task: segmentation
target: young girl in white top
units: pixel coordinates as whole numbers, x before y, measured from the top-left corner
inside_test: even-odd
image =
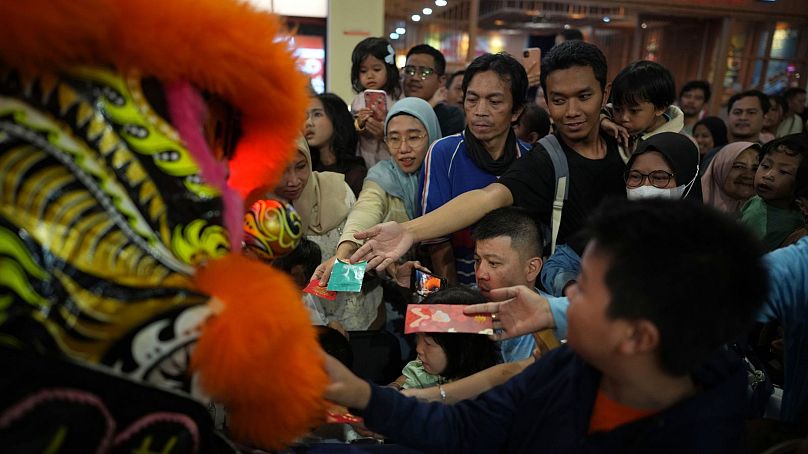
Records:
[[[357,93],[351,104],[351,110],[356,118],[355,126],[359,135],[359,142],[357,148],[357,155],[363,157],[368,169],[381,160],[390,159],[390,154],[383,140],[384,130],[384,117],[379,114],[374,115],[374,111],[370,107],[365,105],[365,90],[383,90],[387,95],[387,103],[386,110],[388,111],[401,95],[399,71],[395,64],[395,52],[389,42],[385,38],[372,37],[362,40],[354,49],[352,55],[351,79],[353,88]]]

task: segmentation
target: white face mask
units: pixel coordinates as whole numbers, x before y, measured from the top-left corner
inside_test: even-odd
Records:
[[[627,198],[630,200],[635,200],[649,198],[663,198],[676,200],[685,198],[689,193],[697,179],[699,166],[696,167],[696,176],[689,182],[685,185],[678,186],[673,188],[667,188],[661,189],[650,185],[646,185],[635,188],[627,188]]]
[[[635,188],[627,188],[627,198],[630,200],[634,200],[650,198],[681,199],[685,189],[685,186],[680,186],[672,188],[666,188],[662,189],[649,185],[646,185]]]

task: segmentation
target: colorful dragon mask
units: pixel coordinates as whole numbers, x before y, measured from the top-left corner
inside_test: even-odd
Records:
[[[0,3],[0,343],[22,351],[100,365],[141,382],[207,396],[229,407],[235,435],[274,449],[292,441],[325,414],[321,395],[327,381],[315,334],[292,281],[267,266],[231,252],[241,241],[244,197],[261,187],[272,187],[291,156],[306,106],[306,79],[297,72],[287,44],[281,39],[278,19],[234,0],[177,0],[155,3],[149,0],[38,0]],[[268,408],[294,408],[284,413],[267,413]],[[229,167],[221,158],[232,155]]]

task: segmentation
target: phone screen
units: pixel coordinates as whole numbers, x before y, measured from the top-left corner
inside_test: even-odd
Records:
[[[387,113],[387,96],[385,92],[380,90],[367,90],[364,92],[365,104],[367,108],[374,106],[378,111],[378,113],[374,112],[374,118],[379,121],[383,121]]]
[[[541,50],[538,48],[529,48],[523,50],[522,59],[521,57],[520,62],[526,70],[528,77],[534,76],[538,76],[540,72],[540,68]]]
[[[445,280],[439,277],[417,269],[413,270],[412,286],[415,293],[422,297],[424,297],[439,290],[445,286]]]

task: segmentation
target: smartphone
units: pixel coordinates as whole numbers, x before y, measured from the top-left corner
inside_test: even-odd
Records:
[[[447,283],[445,278],[442,278],[424,271],[417,269],[413,269],[413,272],[411,276],[411,287],[415,293],[422,297],[424,297],[441,289],[446,287]]]
[[[364,93],[365,106],[368,108],[375,106],[379,113],[374,112],[373,118],[383,123],[387,114],[387,94],[382,90],[365,90]]]
[[[532,76],[537,77],[540,73],[541,48],[529,48],[523,50],[521,58],[519,60],[527,72],[528,79]]]

